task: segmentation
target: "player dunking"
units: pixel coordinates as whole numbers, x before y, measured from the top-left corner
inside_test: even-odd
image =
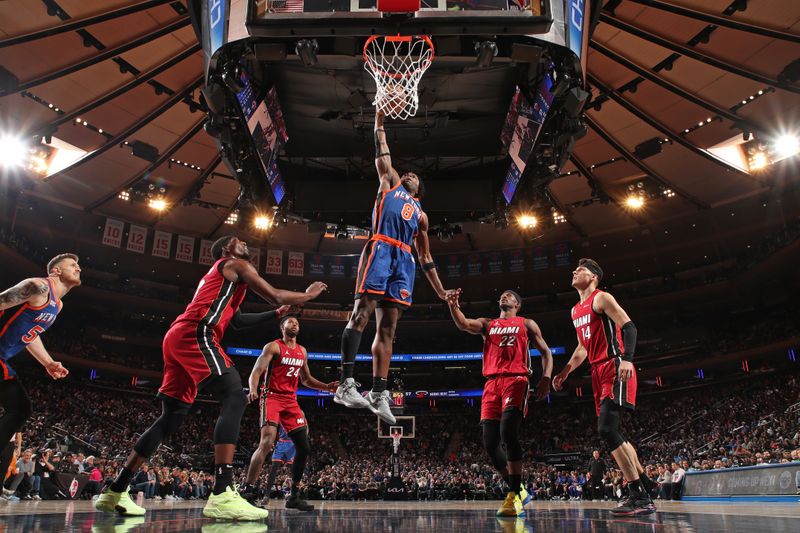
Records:
[[[520,427],[527,413],[529,389],[529,378],[532,372],[530,363],[529,344],[535,345],[541,353],[543,375],[536,385],[535,398],[540,401],[545,398],[550,388],[553,360],[551,351],[542,336],[540,328],[533,320],[518,316],[521,305],[521,298],[516,292],[509,290],[502,293],[499,301],[500,313],[499,318],[467,319],[460,309],[457,290],[447,298],[453,320],[459,329],[475,335],[483,335],[483,374],[487,380],[482,394],[480,423],[482,427],[484,445],[494,466],[510,488],[496,516],[507,517],[525,516],[524,505],[529,499],[527,493],[521,485],[523,452],[519,440]],[[501,442],[505,446],[506,452],[501,449]]]
[[[62,298],[73,288],[81,284],[78,256],[69,252],[54,257],[47,265],[48,278],[29,278],[0,293],[0,319],[7,318],[0,328],[0,405],[5,410],[0,420],[0,442],[4,445],[20,430],[32,412],[31,401],[7,361],[25,349],[42,365],[53,379],[60,379],[67,376],[68,372],[61,363],[53,360],[44,346],[40,336],[53,324],[62,308]],[[7,456],[0,466],[0,472],[7,472],[11,456]],[[6,310],[16,306],[21,306],[12,316],[4,317]]]
[[[612,513],[620,516],[649,514],[655,512],[655,507],[648,493],[650,487],[644,485],[652,483],[646,476],[640,476],[644,471],[633,446],[620,434],[620,421],[623,407],[630,409],[635,408],[637,385],[636,371],[632,363],[637,339],[637,328],[612,295],[597,288],[603,276],[603,272],[597,262],[591,259],[580,259],[578,267],[573,272],[572,285],[578,292],[581,301],[572,308],[571,315],[579,343],[569,361],[553,380],[554,389],[560,390],[566,378],[588,357],[591,367],[592,385],[598,422],[598,432],[609,448],[628,484],[629,494]]]
[[[356,281],[354,310],[342,336],[341,345],[342,362],[341,383],[333,400],[348,407],[367,407],[389,424],[396,423],[390,409],[390,396],[386,389],[394,336],[397,323],[403,311],[411,305],[416,266],[411,245],[415,247],[425,275],[439,298],[445,300],[449,292],[443,288],[430,252],[428,234],[428,218],[419,205],[423,190],[422,182],[416,174],[408,172],[400,176],[393,167],[384,129],[384,113],[378,110],[375,117],[376,166],[380,184],[372,216],[372,236],[362,252]],[[373,365],[373,388],[366,399],[360,395],[353,377],[354,363],[363,332],[374,310],[377,322],[376,335],[372,345]]]
[[[250,326],[275,316],[274,312],[245,315],[237,312],[249,287],[265,300],[283,304],[302,304],[319,296],[327,288],[323,282],[313,282],[304,293],[276,289],[259,276],[249,259],[248,244],[230,235],[216,240],[211,249],[215,263],[201,280],[194,296],[184,312],[172,324],[163,341],[164,375],[158,395],[162,401],[162,414],[139,438],[117,478],[95,503],[96,509],[126,515],[142,515],[146,511],[131,500],[128,493],[130,481],[143,462],[152,455],[162,441],[178,430],[194,402],[199,390],[207,390],[221,403],[221,410],[213,433],[215,484],[203,512],[205,517],[236,520],[256,520],[267,517],[268,511],[250,505],[233,486],[233,458],[239,434],[241,418],[247,403],[239,374],[219,344],[232,320],[242,326]]]
[[[249,401],[259,398],[261,435],[259,444],[251,459],[248,470],[244,494],[253,496],[257,491],[255,485],[266,459],[272,452],[277,436],[279,424],[285,429],[294,444],[296,452],[292,469],[291,495],[284,506],[303,511],[311,511],[315,507],[299,497],[299,484],[302,478],[310,448],[306,418],[297,401],[298,380],[310,388],[334,393],[340,382],[323,383],[313,377],[309,371],[307,350],[296,342],[300,329],[299,320],[293,316],[288,316],[281,320],[282,338],[267,344],[255,364],[249,378]],[[259,392],[259,380],[267,373]]]

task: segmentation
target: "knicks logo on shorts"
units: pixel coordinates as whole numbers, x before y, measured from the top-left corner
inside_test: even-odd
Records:
[[[402,299],[406,300],[410,297],[410,293],[409,291],[405,289],[401,289],[400,291],[400,295]]]
[[[296,423],[299,424],[304,424],[305,422],[304,418],[298,418],[297,420],[296,418]]]

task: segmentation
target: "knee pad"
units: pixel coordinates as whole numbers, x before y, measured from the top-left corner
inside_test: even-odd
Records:
[[[500,432],[503,443],[506,448],[506,453],[509,461],[518,461],[522,459],[523,453],[519,440],[519,432],[523,417],[522,413],[516,409],[511,409],[503,412],[500,424]]]
[[[619,431],[620,423],[620,415],[618,407],[611,402],[606,401],[601,406],[601,410],[597,426],[599,436],[607,443],[610,451],[614,451],[626,441]]]
[[[243,390],[240,388],[229,391],[226,396],[221,399],[222,407],[214,431],[214,444],[236,444],[240,430],[241,419],[247,404]]]
[[[303,428],[296,430],[290,434],[290,438],[291,438],[295,447],[296,455],[301,455],[305,456],[309,454],[311,449],[308,434],[308,428],[304,427]]]

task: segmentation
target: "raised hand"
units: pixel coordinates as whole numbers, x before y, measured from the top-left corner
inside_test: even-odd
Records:
[[[278,318],[282,318],[288,315],[297,315],[301,314],[302,310],[302,306],[298,305],[283,305],[276,310],[276,314]]]
[[[316,281],[311,284],[306,290],[305,292],[310,295],[315,299],[320,296],[323,292],[327,291],[327,286],[324,282]]]
[[[442,299],[446,301],[450,305],[454,307],[459,308],[460,307],[459,298],[462,291],[459,287],[455,289],[449,289],[445,291],[445,295]]]
[[[325,386],[325,390],[332,393],[336,392],[336,391],[339,386],[340,382],[338,381],[332,381],[334,382],[327,383]]]

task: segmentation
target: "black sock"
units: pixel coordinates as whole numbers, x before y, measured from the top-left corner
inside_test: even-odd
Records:
[[[340,380],[342,383],[347,379],[353,377],[356,354],[361,343],[362,332],[351,328],[345,328],[341,341],[341,351],[342,363]]]
[[[372,390],[376,395],[381,393],[387,389],[388,382],[388,378],[377,377],[373,376],[373,385]]]
[[[222,494],[230,486],[232,486],[233,474],[233,464],[215,464],[214,468],[215,472],[215,484],[213,490],[213,494],[216,495]]]
[[[110,486],[110,490],[116,492],[123,492],[127,489],[134,474],[133,472],[126,467],[123,468],[115,480]]]
[[[518,495],[520,495],[521,478],[521,474],[509,474],[509,483],[510,491],[514,492]]]
[[[291,492],[290,496],[294,498],[298,497],[298,489],[299,491],[297,484],[293,483],[291,488]]]
[[[645,490],[645,491],[649,493],[655,486],[654,482],[648,477],[647,478],[646,474],[642,473],[639,478],[641,483]]]
[[[646,495],[644,488],[640,479],[628,482],[628,487],[632,494],[642,495]]]

